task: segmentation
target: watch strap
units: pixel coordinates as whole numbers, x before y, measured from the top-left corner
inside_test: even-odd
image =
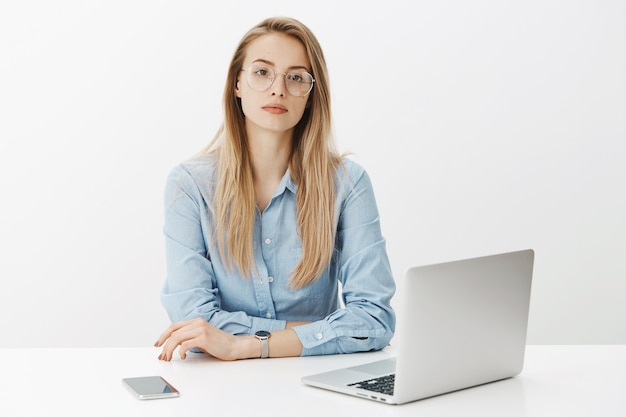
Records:
[[[266,331],[259,331],[255,333],[255,337],[260,341],[261,347],[261,354],[260,358],[265,359],[265,358],[269,358],[269,341],[270,333]]]

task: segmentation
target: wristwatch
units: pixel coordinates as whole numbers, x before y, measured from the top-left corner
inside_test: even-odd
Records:
[[[261,358],[268,358],[269,356],[269,343],[268,341],[271,334],[267,331],[258,331],[255,333],[255,337],[260,341],[261,345]]]

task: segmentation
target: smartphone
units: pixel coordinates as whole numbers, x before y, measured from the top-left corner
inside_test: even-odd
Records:
[[[170,398],[180,396],[179,391],[164,379],[159,376],[147,376],[143,377],[122,378],[122,383],[139,399],[145,400],[147,399]]]

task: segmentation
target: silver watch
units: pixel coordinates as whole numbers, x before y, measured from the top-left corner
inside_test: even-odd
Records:
[[[255,337],[260,341],[261,345],[261,358],[268,358],[269,356],[269,342],[270,332],[266,331],[258,331],[255,333]]]

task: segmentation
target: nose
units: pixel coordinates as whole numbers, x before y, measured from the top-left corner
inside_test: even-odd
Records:
[[[286,74],[284,73],[279,73],[277,72],[272,83],[271,88],[272,95],[286,96]],[[279,76],[282,76],[282,80],[278,80]]]

